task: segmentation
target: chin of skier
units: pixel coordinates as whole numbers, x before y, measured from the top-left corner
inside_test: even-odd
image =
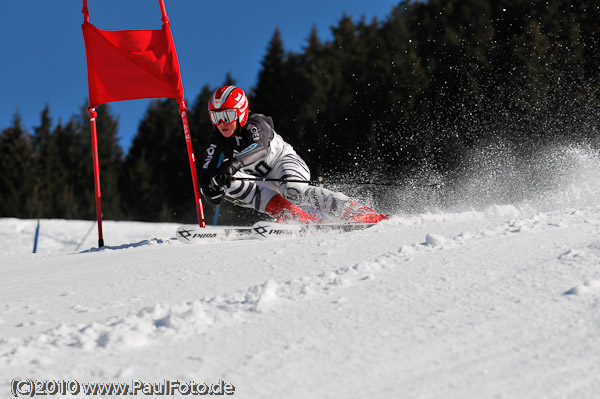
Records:
[[[213,204],[218,204],[226,197],[239,205],[253,208],[259,212],[269,214],[280,222],[295,221],[308,223],[332,219],[355,223],[375,223],[389,218],[341,193],[299,182],[310,180],[310,171],[305,162],[281,136],[275,132],[272,118],[259,113],[250,113],[247,97],[243,90],[234,86],[225,86],[216,90],[209,101],[208,110],[214,129],[202,161],[199,181],[202,193],[205,199]],[[277,181],[247,181],[234,178],[259,178],[273,179]],[[315,215],[306,211],[301,207],[308,207],[316,210]]]

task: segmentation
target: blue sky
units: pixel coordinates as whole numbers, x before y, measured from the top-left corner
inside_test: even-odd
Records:
[[[286,51],[302,51],[312,27],[316,25],[320,38],[324,41],[331,39],[331,27],[337,24],[344,12],[357,22],[363,15],[369,22],[374,16],[384,20],[398,0],[363,0],[241,1],[165,0],[179,59],[186,99],[191,103],[206,83],[215,88],[224,81],[227,72],[231,73],[239,86],[245,89],[255,86],[263,57],[275,29],[280,28]],[[16,111],[21,115],[25,127],[31,131],[39,124],[41,112],[47,103],[55,126],[59,119],[66,121],[84,105],[88,95],[85,49],[81,29],[83,18],[81,0],[61,0],[13,1],[1,0],[0,5],[0,33],[3,58],[0,64],[0,130],[10,126]],[[161,25],[158,0],[88,0],[91,23],[101,29],[113,30],[126,29],[158,29]],[[113,114],[119,118],[119,138],[121,146],[127,152],[150,99],[110,103]],[[206,132],[192,132],[193,135]]]

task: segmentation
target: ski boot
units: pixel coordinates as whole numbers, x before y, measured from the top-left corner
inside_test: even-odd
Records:
[[[347,205],[344,211],[341,216],[343,220],[348,221],[354,223],[377,223],[381,221],[389,219],[388,215],[378,213],[371,208],[365,205],[361,205],[356,201],[351,200],[351,204]]]
[[[318,217],[307,212],[298,206],[291,203],[285,199],[280,194],[276,194],[269,202],[266,207],[265,212],[274,217],[278,223],[295,222],[306,223],[306,224],[315,222],[319,220]]]

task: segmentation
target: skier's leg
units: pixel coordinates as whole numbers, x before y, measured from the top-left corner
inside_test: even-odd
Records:
[[[266,206],[266,212],[276,218],[278,222],[297,221],[307,223],[314,221],[314,217],[298,206],[293,204],[288,201],[280,194],[275,194]]]
[[[345,202],[351,200],[342,193],[335,193],[329,190],[319,187],[309,186],[309,184],[295,181],[286,182],[285,180],[310,180],[310,170],[302,158],[289,146],[270,175],[282,181],[278,183],[279,191],[286,200],[295,205],[300,205],[310,207],[329,216],[337,216],[339,219],[341,215],[336,215],[337,210],[343,210]]]
[[[231,186],[227,189],[226,194],[227,197],[244,206],[253,208],[259,212],[265,213],[267,205],[274,196],[278,194],[276,188],[266,182],[260,182],[237,180],[233,180]],[[240,172],[238,172],[233,176],[238,177],[253,177],[253,176]]]
[[[308,186],[304,192],[303,203],[322,212],[327,215],[341,220],[343,212],[347,205],[352,200],[347,196],[340,192],[334,192],[328,189],[322,187]]]
[[[343,209],[344,203],[350,199],[341,193],[334,193],[329,190],[319,187],[309,186],[308,182],[311,176],[310,171],[304,160],[295,152],[291,146],[287,146],[284,150],[284,153],[273,169],[269,176],[281,180],[278,184],[278,188],[283,197],[291,203],[297,205],[306,206],[330,216],[338,209]],[[298,182],[298,180],[307,181],[307,183]],[[285,180],[297,180],[288,182]]]
[[[284,221],[295,220],[305,222],[311,221],[313,217],[297,206],[292,204],[286,200],[278,193],[276,185],[270,182],[259,182],[234,180],[231,186],[226,193],[227,197],[234,200],[243,206],[251,207],[261,213],[266,213],[274,217],[279,221]],[[254,177],[252,176],[239,172],[234,176],[239,177]]]
[[[310,170],[302,158],[289,146],[284,149],[284,154],[270,175],[284,181],[279,183],[279,191],[287,201],[293,204],[309,206],[333,218],[356,222],[375,222],[386,219],[387,216],[379,214],[367,206],[362,204],[340,192],[336,192],[320,187],[310,186],[306,183],[294,182],[285,182],[285,180],[310,180]]]
[[[376,212],[368,206],[364,205],[340,192],[334,192],[322,187],[309,186],[304,193],[304,202],[314,208],[319,210],[332,217],[346,221],[361,223],[374,223],[390,218],[387,216]]]
[[[293,204],[298,205],[302,204],[305,190],[308,188],[308,183],[302,183],[297,180],[306,181],[310,180],[310,170],[302,158],[289,146],[286,150],[285,156],[283,155],[271,174],[284,182],[279,182],[279,191],[285,199]],[[297,181],[286,182],[286,180],[295,180]]]

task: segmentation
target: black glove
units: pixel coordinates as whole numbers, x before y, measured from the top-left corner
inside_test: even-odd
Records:
[[[234,159],[232,160],[225,160],[221,165],[214,173],[211,179],[213,185],[222,189],[228,188],[231,186],[232,176],[241,168],[241,164],[238,160]]]
[[[217,205],[221,203],[224,197],[224,190],[219,187],[215,187],[213,183],[210,181],[210,177],[206,175],[202,175],[200,179],[200,186],[201,192],[204,198],[213,205]]]

